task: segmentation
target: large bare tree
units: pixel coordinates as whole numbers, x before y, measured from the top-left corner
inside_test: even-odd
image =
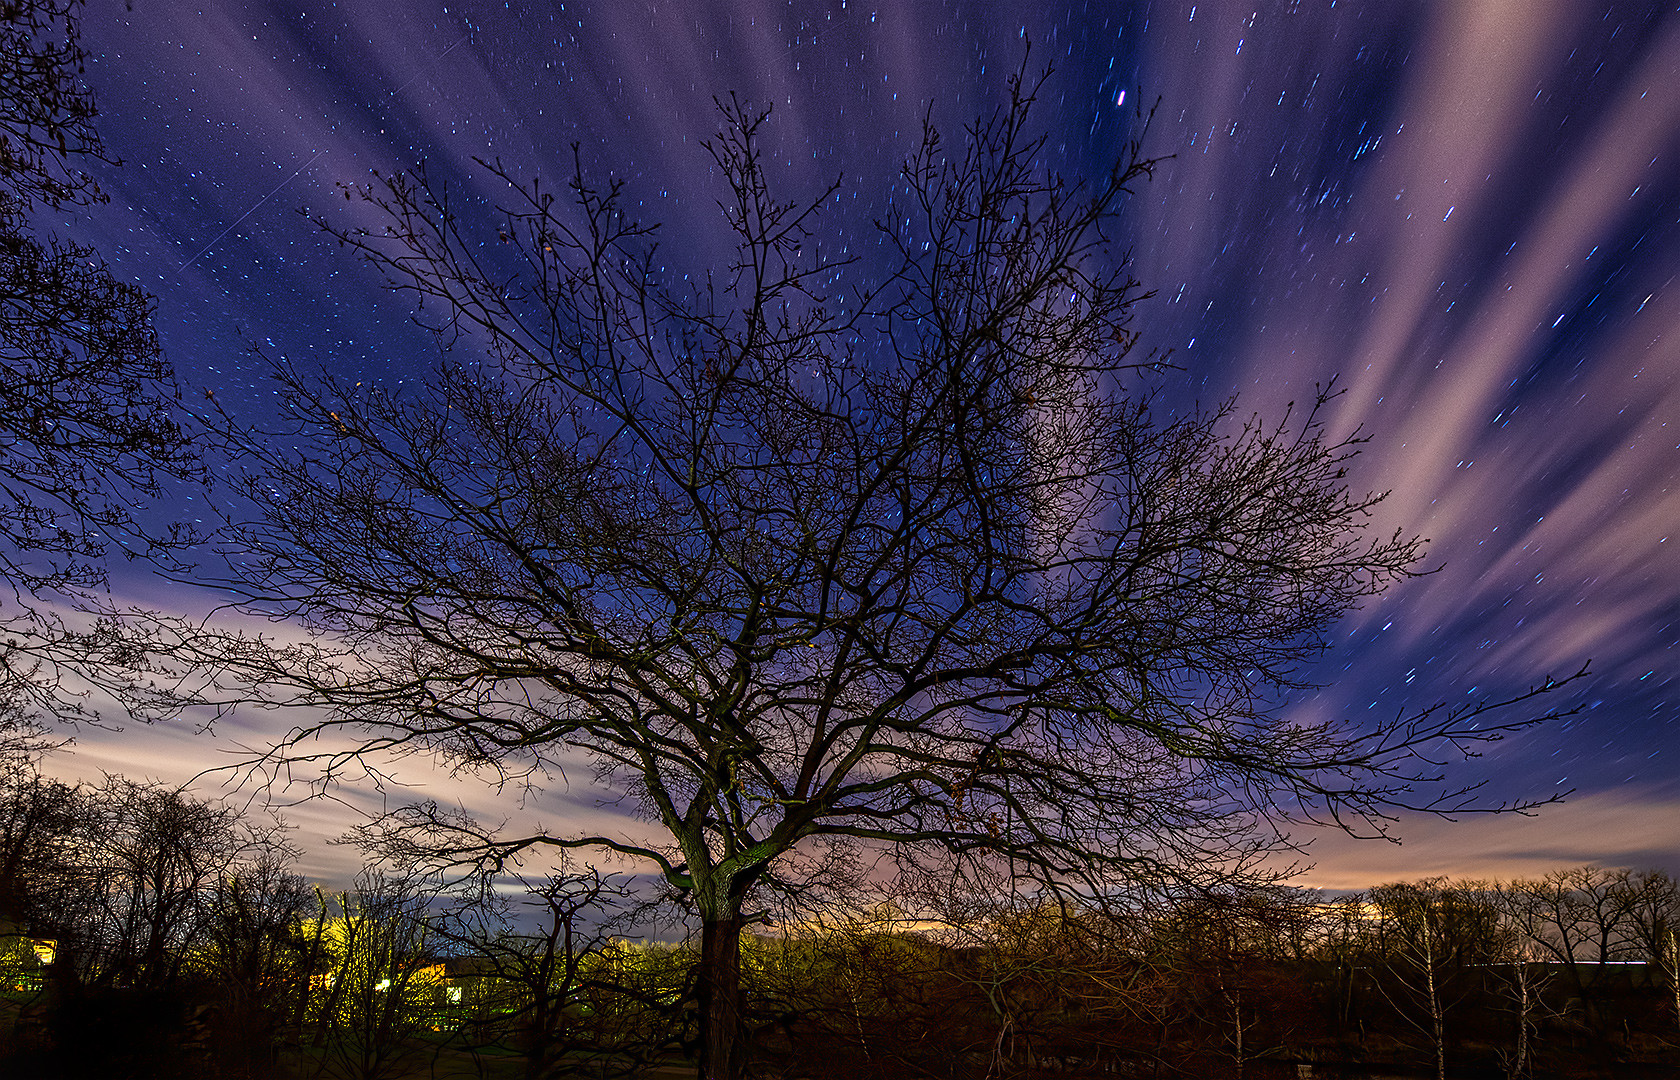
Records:
[[[1351,491],[1343,474],[1358,439],[1326,434],[1313,401],[1270,424],[1226,408],[1170,412],[1156,405],[1132,343],[1141,290],[1114,242],[1125,197],[1151,170],[1136,145],[1092,184],[1052,176],[1028,120],[1035,85],[1016,77],[1007,104],[950,144],[929,128],[869,236],[830,235],[820,219],[840,187],[784,202],[766,173],[762,113],[730,100],[710,150],[735,255],[712,273],[659,250],[617,181],[595,186],[580,167],[560,195],[487,162],[510,200],[489,225],[423,172],[362,191],[386,216],[381,229],[326,228],[415,296],[446,357],[427,380],[394,392],[277,366],[289,427],[276,439],[223,417],[256,513],[227,532],[247,610],[302,622],[316,635],[301,644],[206,640],[231,694],[311,709],[274,756],[318,761],[329,775],[387,752],[424,754],[498,778],[538,777],[585,757],[651,821],[600,834],[501,835],[413,811],[427,844],[508,860],[534,848],[590,848],[642,860],[688,898],[701,923],[702,1075],[731,1078],[741,1071],[739,944],[748,894],[848,848],[972,860],[1085,895],[1230,871],[1272,843],[1260,819],[1319,814],[1353,822],[1395,806],[1456,807],[1427,751],[1455,755],[1514,726],[1475,707],[1379,722],[1286,723],[1282,701],[1345,613],[1412,570],[1419,542],[1365,529],[1375,497]]]

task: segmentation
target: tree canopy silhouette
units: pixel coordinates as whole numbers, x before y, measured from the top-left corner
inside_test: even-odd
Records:
[[[154,301],[145,291],[116,279],[94,249],[80,243],[37,235],[30,221],[35,210],[101,204],[108,198],[84,166],[96,161],[115,164],[93,124],[98,109],[81,79],[85,57],[78,32],[79,0],[20,0],[0,5],[0,572],[9,588],[0,591],[0,732],[27,744],[41,712],[74,715],[85,711],[61,681],[68,667],[120,694],[123,682],[109,677],[134,656],[98,595],[107,578],[107,551],[115,542],[130,556],[171,548],[188,538],[142,528],[132,513],[138,502],[159,495],[168,477],[197,477],[197,461],[173,411],[174,381],[152,325]],[[74,607],[92,615],[65,620]]]
[[[424,171],[363,190],[386,215],[383,230],[323,226],[413,294],[447,352],[425,383],[394,392],[277,366],[290,426],[276,438],[223,418],[255,514],[226,532],[247,609],[311,628],[304,642],[201,638],[228,696],[312,709],[274,755],[336,772],[388,752],[425,754],[496,779],[546,777],[582,756],[645,818],[614,833],[503,836],[419,807],[401,818],[412,843],[469,858],[512,860],[536,848],[594,849],[640,860],[688,897],[701,923],[702,1075],[740,1074],[738,940],[754,888],[795,886],[816,860],[867,848],[911,862],[957,857],[1086,895],[1230,873],[1275,843],[1262,819],[1318,814],[1354,823],[1398,806],[1459,807],[1424,751],[1456,752],[1527,722],[1440,708],[1388,721],[1284,722],[1281,703],[1343,615],[1413,569],[1420,542],[1365,528],[1375,497],[1350,491],[1343,471],[1360,440],[1327,434],[1312,401],[1271,424],[1224,407],[1161,415],[1131,323],[1144,293],[1114,241],[1125,197],[1152,169],[1136,144],[1090,185],[1053,176],[1030,120],[1035,84],[1016,76],[1007,103],[950,144],[929,126],[876,226],[882,255],[850,262],[819,220],[840,187],[785,201],[766,172],[762,113],[731,99],[708,151],[727,188],[719,206],[735,243],[729,264],[685,280],[616,180],[597,186],[580,165],[562,195],[486,161],[510,200],[486,228]]]

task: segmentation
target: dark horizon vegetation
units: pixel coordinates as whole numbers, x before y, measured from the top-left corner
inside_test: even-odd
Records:
[[[743,935],[744,1036],[754,1075],[824,1078],[1251,1077],[1414,1075],[1548,1078],[1662,1076],[1680,1065],[1680,884],[1663,872],[1581,867],[1508,882],[1424,879],[1333,896],[1281,885],[1157,894],[1102,908],[924,880],[919,891],[857,893],[817,916]],[[581,864],[492,889],[490,877],[451,881],[370,863],[353,888],[329,893],[290,872],[298,852],[246,817],[159,786],[116,778],[78,789],[42,778],[0,785],[4,921],[0,921],[0,1069],[13,1078],[165,1077],[240,1080],[691,1076],[700,1053],[700,1019],[693,994],[699,942],[648,940],[638,925],[693,926],[678,903]]]

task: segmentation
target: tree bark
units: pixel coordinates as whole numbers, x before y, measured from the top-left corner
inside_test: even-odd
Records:
[[[1680,940],[1678,940],[1674,929],[1670,927],[1667,932],[1667,940],[1665,944],[1666,964],[1673,1000],[1676,1021],[1680,1024]]]
[[[746,1056],[742,1010],[742,992],[740,972],[740,935],[743,921],[737,912],[726,917],[704,917],[697,991],[700,1020],[699,1080],[738,1080],[745,1074]]]
[[[1424,927],[1427,965],[1426,972],[1428,1003],[1436,1056],[1436,1080],[1445,1080],[1445,1049],[1443,1009],[1437,984],[1438,945],[1434,926],[1429,920],[1434,917],[1433,912],[1426,911]]]

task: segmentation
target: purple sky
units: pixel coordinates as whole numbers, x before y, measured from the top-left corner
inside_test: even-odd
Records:
[[[718,238],[699,140],[714,128],[713,95],[734,91],[775,106],[773,139],[789,191],[843,176],[862,193],[836,220],[868,220],[929,103],[949,128],[995,102],[1027,39],[1055,67],[1042,112],[1057,167],[1077,174],[1103,162],[1132,130],[1136,102],[1160,101],[1147,146],[1167,160],[1130,213],[1138,276],[1159,294],[1140,313],[1146,343],[1176,350],[1168,393],[1209,403],[1232,395],[1268,416],[1339,375],[1334,425],[1373,436],[1356,481],[1393,492],[1378,522],[1429,536],[1432,573],[1349,618],[1319,673],[1327,689],[1296,704],[1306,714],[1396,710],[1511,691],[1593,662],[1579,717],[1511,739],[1454,773],[1500,799],[1578,793],[1540,818],[1407,823],[1405,847],[1323,840],[1310,882],[1341,886],[1438,872],[1506,875],[1583,861],[1680,867],[1680,744],[1675,681],[1680,615],[1680,17],[1675,4],[1537,0],[1183,3],[523,3],[351,0],[334,4],[136,1],[90,7],[84,21],[105,138],[127,163],[104,179],[112,203],[55,227],[97,245],[119,272],[158,295],[160,332],[185,385],[261,416],[267,392],[248,342],[360,379],[398,381],[429,365],[436,349],[370,275],[317,234],[297,210],[363,214],[335,188],[419,162],[493,201],[475,154],[562,179],[575,141],[590,164],[624,175],[669,244],[702,261]],[[283,720],[252,716],[211,740],[183,728],[85,732],[59,771],[185,777]],[[581,783],[522,809],[477,786],[445,784],[409,768],[411,781],[497,818],[533,814],[558,827],[599,809]],[[294,809],[314,874],[340,875],[353,856],[319,842],[350,823],[346,809],[319,803]],[[180,589],[135,579],[122,586],[137,601],[179,606]]]

